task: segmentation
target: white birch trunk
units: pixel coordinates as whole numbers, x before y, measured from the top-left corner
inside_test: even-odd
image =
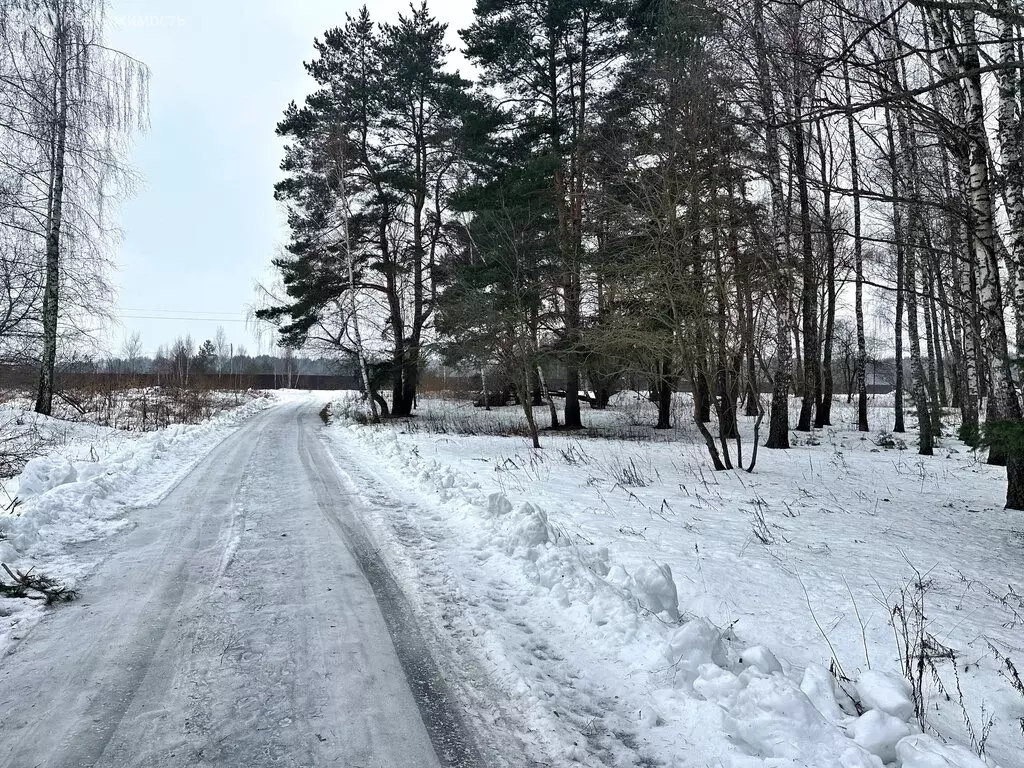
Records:
[[[51,145],[49,199],[46,227],[46,255],[45,278],[42,318],[42,357],[35,410],[40,414],[51,415],[55,384],[56,349],[59,314],[60,275],[62,258],[61,244],[69,111],[69,38],[62,9],[57,8],[54,24],[54,120],[50,127],[52,132]]]
[[[342,206],[342,231],[349,285],[349,309],[353,332],[353,340],[355,344],[359,369],[371,413],[372,423],[379,423],[380,419],[379,412],[373,394],[359,321],[358,305],[356,296],[354,256],[351,247],[349,220],[351,210],[346,188],[344,157],[342,156],[339,174],[339,196]]]
[[[986,351],[990,366],[991,388],[990,396],[995,400],[994,413],[999,420],[1020,418],[1021,413],[1012,375],[1005,324],[1002,288],[1000,281],[997,240],[998,234],[995,228],[989,165],[989,148],[984,119],[984,101],[980,76],[977,71],[980,67],[974,10],[960,11],[965,47],[963,65],[966,75],[962,78],[966,107],[966,129],[970,150],[970,164],[968,180],[968,196],[975,225],[973,238],[976,261],[978,291],[985,328]]]
[[[1016,323],[1015,345],[1017,358],[1024,357],[1024,184],[1020,142],[1020,122],[1018,112],[1018,80],[1016,68],[1015,29],[1013,23],[1004,17],[999,21],[999,62],[1007,67],[997,72],[999,101],[998,118],[998,131],[1002,160],[1002,173],[1004,182],[1006,210],[1009,225],[1009,285]],[[1008,14],[1012,5],[1010,0],[999,0],[997,7],[1004,14]]]
[[[774,94],[766,41],[764,35],[765,26],[763,0],[754,0],[753,37],[756,57],[759,100],[765,122],[765,161],[771,201],[771,229],[773,248],[773,267],[775,271],[773,290],[776,307],[776,356],[769,435],[766,446],[772,448],[789,448],[788,400],[792,369],[792,322],[790,310],[790,294],[792,283],[789,267],[788,213],[781,175],[780,151]]]

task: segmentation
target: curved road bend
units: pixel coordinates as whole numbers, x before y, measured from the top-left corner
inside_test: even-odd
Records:
[[[80,586],[80,601],[52,611],[0,664],[0,766],[7,768],[176,767],[343,766],[347,768],[427,768],[483,764],[431,658],[428,643],[412,621],[400,590],[379,562],[347,511],[343,485],[315,434],[316,407],[284,403],[254,418],[221,444],[157,506],[135,511],[138,526],[131,532],[91,546],[102,563]]]

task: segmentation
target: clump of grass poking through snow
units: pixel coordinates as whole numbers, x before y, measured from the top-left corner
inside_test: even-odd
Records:
[[[617,458],[608,466],[609,474],[620,486],[632,488],[644,488],[652,484],[653,478],[638,466],[634,458],[630,457],[626,463]]]
[[[581,444],[577,442],[572,442],[565,448],[560,448],[559,452],[563,460],[566,464],[571,466],[584,465],[589,465],[594,459],[583,449]]]
[[[776,544],[776,538],[768,524],[760,507],[756,506],[754,513],[751,528],[754,536],[762,545],[769,546]]]

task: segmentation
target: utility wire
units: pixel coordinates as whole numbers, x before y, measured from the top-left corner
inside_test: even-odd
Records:
[[[119,319],[135,319],[158,320],[193,321],[226,322],[241,323],[245,323],[246,319],[236,318],[212,317],[203,317],[193,316],[189,317],[161,315],[138,315],[118,314]]]
[[[136,312],[184,315],[195,314],[193,315],[213,316],[217,315],[236,316],[243,314],[242,312],[234,311],[230,312],[209,310],[166,309],[152,308],[142,308],[120,307],[116,311],[129,313]]]

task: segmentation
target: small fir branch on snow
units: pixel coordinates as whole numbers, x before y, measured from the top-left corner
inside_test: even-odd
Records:
[[[877,447],[885,449],[906,450],[907,446],[906,442],[900,438],[896,437],[891,433],[886,431],[882,431],[873,442]]]
[[[46,601],[47,606],[56,602],[69,602],[77,598],[77,592],[61,584],[55,579],[44,574],[34,574],[32,568],[24,572],[11,568],[5,564],[0,564],[14,583],[9,584],[0,579],[0,597],[21,598]]]

